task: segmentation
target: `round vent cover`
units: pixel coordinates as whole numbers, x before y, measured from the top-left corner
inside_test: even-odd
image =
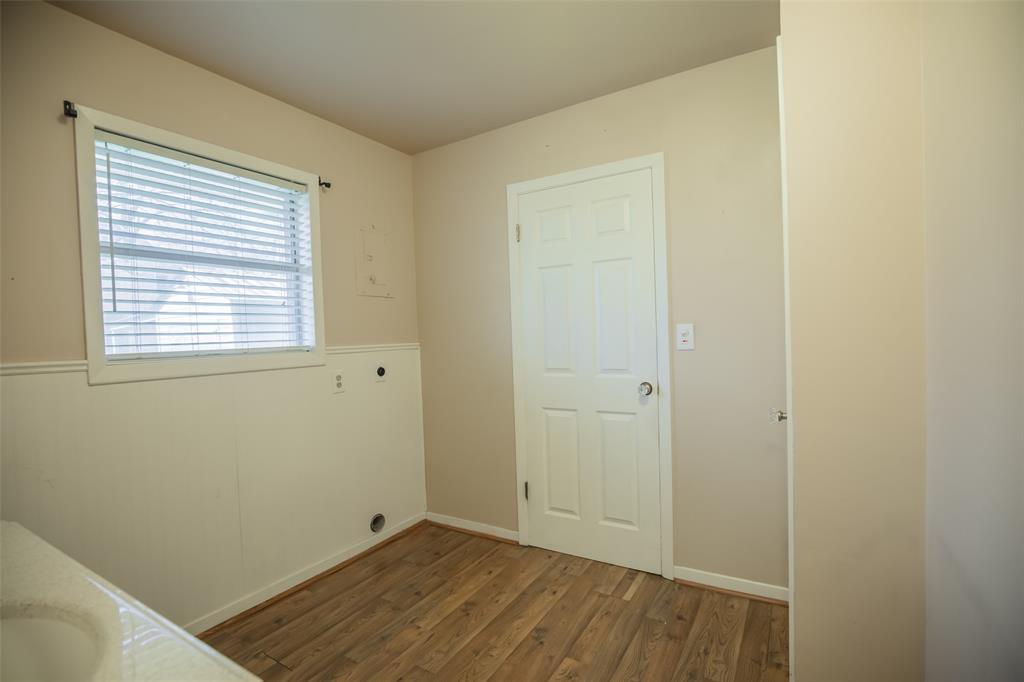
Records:
[[[375,533],[380,532],[384,528],[386,523],[386,519],[383,514],[377,513],[372,518],[370,522],[370,527],[371,531]]]

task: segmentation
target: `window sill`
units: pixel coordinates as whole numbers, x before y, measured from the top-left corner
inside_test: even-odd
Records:
[[[205,356],[118,361],[108,362],[105,356],[97,360],[88,360],[88,381],[90,385],[97,385],[204,376],[307,367],[322,366],[326,364],[326,355],[321,347],[308,352],[298,351],[275,352],[231,355]]]

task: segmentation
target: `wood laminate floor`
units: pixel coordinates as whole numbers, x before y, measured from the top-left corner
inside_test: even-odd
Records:
[[[678,584],[661,577],[537,548],[526,548],[425,524],[339,570],[314,581],[269,606],[235,620],[203,636],[208,643],[265,680],[431,680],[447,682],[463,680],[525,681],[538,680],[681,680],[725,682],[785,682],[788,677],[787,607]]]

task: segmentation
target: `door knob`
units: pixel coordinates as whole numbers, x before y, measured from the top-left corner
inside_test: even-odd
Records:
[[[653,392],[653,385],[649,382],[642,382],[638,388],[639,395],[644,396],[650,396]]]

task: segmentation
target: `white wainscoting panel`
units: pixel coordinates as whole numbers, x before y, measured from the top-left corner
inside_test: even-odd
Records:
[[[88,386],[86,372],[64,364],[7,365],[0,380],[0,459],[2,483],[2,517],[20,523],[181,625],[198,632],[368,547],[400,528],[425,517],[425,495],[419,353],[415,344],[329,349],[328,366],[108,385]],[[388,517],[387,531],[376,536],[369,529],[370,516],[379,511]],[[334,374],[342,374],[346,392],[335,393]],[[383,381],[375,374],[378,365],[387,368]]]

